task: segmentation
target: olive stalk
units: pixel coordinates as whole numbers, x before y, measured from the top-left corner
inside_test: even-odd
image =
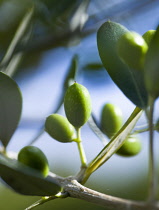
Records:
[[[55,109],[52,110],[52,113],[58,113],[61,108],[63,105],[63,100],[65,93],[65,89],[69,86],[69,82],[73,80],[75,80],[76,74],[77,74],[78,66],[78,59],[76,55],[72,58],[72,60],[70,66],[69,66],[67,74],[63,83],[63,84],[62,88],[63,86],[62,94],[61,94]],[[29,145],[33,145],[44,133],[45,131],[45,127],[46,126],[42,125],[35,137],[32,139],[30,141]]]
[[[76,141],[78,148],[79,153],[81,162],[81,167],[85,167],[83,168],[87,167],[87,161],[85,153],[82,142],[80,128],[76,128],[77,137],[77,141]]]

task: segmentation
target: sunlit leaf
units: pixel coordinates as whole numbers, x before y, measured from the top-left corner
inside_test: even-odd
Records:
[[[73,15],[72,19],[71,17],[70,26],[71,30],[73,31],[79,28],[80,29],[84,26],[88,18],[87,9],[89,4],[89,0],[85,0],[84,2],[83,0]]]
[[[126,122],[123,126],[111,140],[103,149],[96,157],[88,166],[87,170],[86,171],[84,180],[87,180],[90,175],[102,165],[119,149],[125,140],[126,138],[134,127],[139,118],[141,117],[142,111],[141,109],[137,107],[133,112]]]
[[[119,39],[122,35],[128,31],[125,27],[117,23],[109,21],[106,21],[99,29],[97,35],[97,41],[99,54],[103,64],[105,68],[114,82],[129,99],[137,106],[141,108],[145,108],[147,105],[148,98],[146,89],[145,88],[143,75],[142,71],[133,70],[129,68],[126,64],[124,64],[118,55],[117,50],[117,43]]]
[[[14,132],[17,127],[21,114],[22,106],[22,99],[21,92],[15,81],[5,74],[1,72],[0,73],[0,139],[5,147],[7,146]]]
[[[24,165],[19,163],[18,161],[3,157],[4,156],[0,155],[0,176],[12,189],[21,194],[27,195],[44,196],[49,196],[57,194],[61,189],[61,188],[53,178],[48,178],[50,177],[44,178],[37,172]]]

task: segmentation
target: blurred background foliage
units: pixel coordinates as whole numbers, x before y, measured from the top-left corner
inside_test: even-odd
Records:
[[[19,128],[11,141],[8,149],[17,152],[35,137],[44,120],[55,108],[62,93],[62,85],[73,56],[76,54],[79,59],[78,76],[78,80],[88,88],[91,94],[93,103],[93,111],[99,121],[101,107],[106,101],[110,100],[118,104],[123,109],[125,120],[128,116],[134,107],[122,94],[111,81],[108,75],[102,67],[98,54],[96,46],[96,32],[101,24],[109,19],[121,23],[131,30],[135,30],[141,34],[150,29],[155,29],[159,22],[159,2],[156,0],[90,0],[29,0],[0,0],[0,56],[1,62],[0,66],[1,70],[10,72],[21,88],[23,96],[23,113]],[[105,193],[121,197],[140,200],[145,198],[147,194],[147,134],[140,136],[144,143],[143,150],[139,156],[128,159],[116,156],[112,157],[103,167],[92,175],[86,186]],[[74,156],[76,149],[74,145],[64,145],[51,141],[49,137],[45,134],[35,143],[46,153],[53,171],[59,175],[68,176],[76,173],[79,169],[78,155]],[[22,196],[15,193],[0,183],[0,209],[5,210],[9,210],[13,209],[20,210],[24,209],[38,199],[27,196]],[[59,209],[107,209],[81,201],[69,198],[65,200],[55,200],[37,208],[42,210]],[[94,136],[86,125],[83,129],[83,139],[89,140],[84,143],[89,161],[103,148],[98,139]],[[26,22],[26,16],[30,14],[30,19]],[[25,22],[23,30],[19,27]],[[51,148],[56,148],[53,153]]]

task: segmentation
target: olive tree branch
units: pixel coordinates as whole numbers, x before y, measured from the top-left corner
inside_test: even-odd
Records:
[[[159,210],[159,202],[155,202],[151,204],[151,207],[147,202],[141,201],[137,201],[129,200],[112,196],[105,194],[99,192],[86,187],[80,184],[76,179],[76,177],[72,177],[62,178],[62,179],[58,177],[58,181],[59,183],[63,188],[64,192],[67,192],[69,196],[70,197],[75,198],[89,202],[105,207],[106,207],[109,209],[116,208],[114,209],[123,210],[129,209],[142,210],[148,210],[152,209],[155,210]],[[55,175],[53,173],[53,178],[55,179]],[[50,174],[50,178],[52,175],[52,174]]]

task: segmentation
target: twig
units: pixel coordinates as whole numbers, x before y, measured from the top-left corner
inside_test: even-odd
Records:
[[[25,209],[26,210],[30,210],[36,208],[36,207],[45,203],[51,200],[57,199],[57,197],[55,196],[52,196],[48,197],[47,198],[45,197],[37,201],[30,206]]]

